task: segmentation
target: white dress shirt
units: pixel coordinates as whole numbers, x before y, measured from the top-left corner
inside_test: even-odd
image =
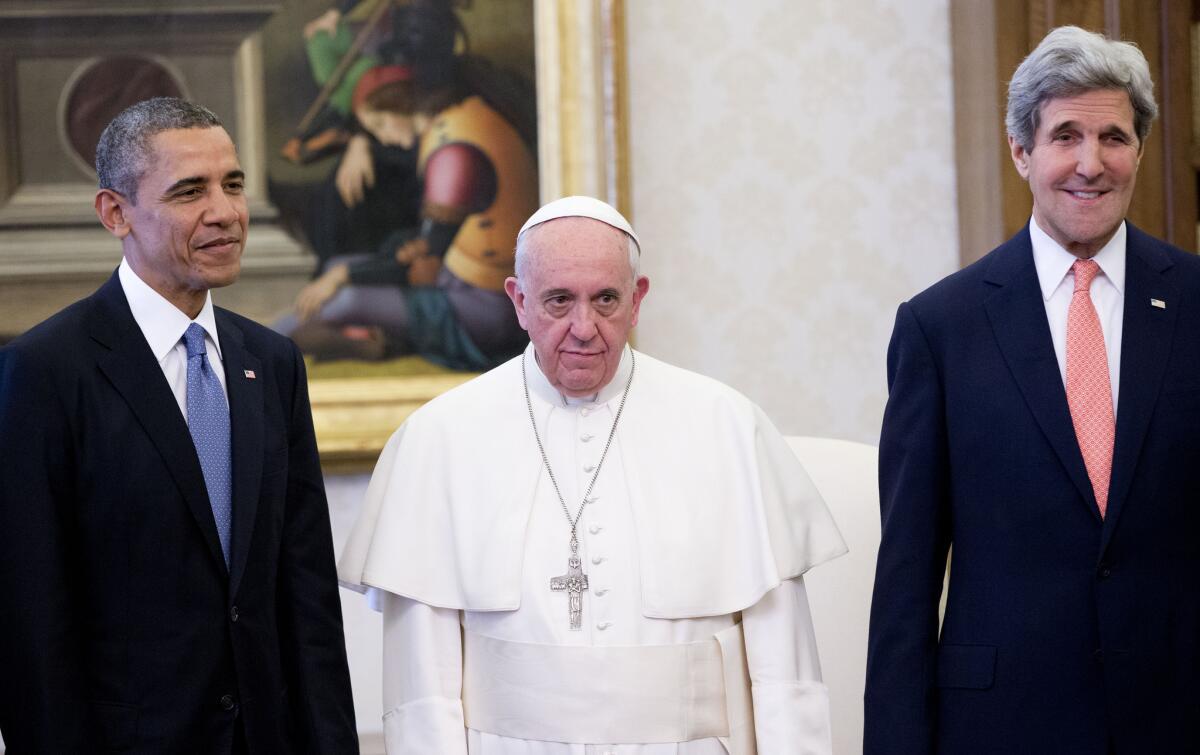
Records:
[[[183,417],[187,421],[187,349],[182,337],[193,320],[144,282],[132,269],[123,257],[118,270],[119,280],[133,316],[161,369],[175,397]],[[206,293],[205,303],[194,321],[204,327],[208,359],[228,400],[226,380],[210,293]]]
[[[1102,272],[1091,281],[1089,293],[1097,313],[1104,338],[1109,369],[1113,406],[1115,417],[1118,404],[1126,263],[1126,224],[1122,222],[1113,237],[1093,258]],[[1054,348],[1064,385],[1066,381],[1066,348],[1068,311],[1074,288],[1074,274],[1070,268],[1078,258],[1066,251],[1037,225],[1032,217],[1029,226],[1035,265],[1044,302]]]

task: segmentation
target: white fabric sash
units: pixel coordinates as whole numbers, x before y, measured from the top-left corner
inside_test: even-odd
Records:
[[[464,631],[463,708],[467,728],[516,739],[592,744],[642,744],[680,742],[718,736],[733,755],[754,755],[753,718],[742,631],[740,623],[705,641],[671,645],[607,647],[554,646],[501,640]]]

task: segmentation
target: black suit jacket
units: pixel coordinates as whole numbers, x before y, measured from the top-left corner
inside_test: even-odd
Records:
[[[327,506],[315,444],[302,359],[292,342],[230,311],[215,310],[230,404],[233,471],[231,562],[225,565],[197,454],[176,400],[130,310],[116,274],[100,290],[36,327],[0,351],[0,685],[0,723],[9,753],[228,753],[236,727],[242,727],[249,753],[354,753],[357,745]]]
[[[1077,444],[1035,270],[1028,228],[974,264],[901,305],[888,355],[889,396],[879,450],[882,532],[872,609],[866,693],[865,751],[874,755],[1044,753],[1144,755],[1200,752],[1200,342],[1200,259],[1129,227],[1116,437],[1107,516],[1101,519]],[[939,638],[938,607],[947,553],[953,545],[945,619]]]

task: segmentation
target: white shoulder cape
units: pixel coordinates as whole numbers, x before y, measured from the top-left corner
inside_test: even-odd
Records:
[[[783,581],[846,552],[846,546],[815,486],[780,434],[758,408],[738,392],[714,380],[660,362],[638,352],[635,377],[617,433],[637,530],[643,612],[647,617],[673,619],[728,614],[750,606]],[[343,551],[338,570],[343,583],[374,587],[437,607],[477,611],[516,610],[520,602],[527,524],[542,463],[529,422],[521,380],[521,356],[433,400],[414,413],[390,438],[372,476],[361,515]]]

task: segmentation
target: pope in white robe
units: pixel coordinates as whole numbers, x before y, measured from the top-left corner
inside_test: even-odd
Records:
[[[571,197],[546,205],[527,222],[518,239],[516,274],[505,286],[532,343],[523,355],[432,401],[411,416],[384,448],[338,570],[344,582],[377,590],[384,617],[384,731],[388,753],[567,755],[778,754],[831,752],[830,717],[803,579],[808,568],[845,553],[845,546],[821,497],[777,430],[753,403],[727,386],[636,352],[625,343],[649,284],[638,272],[639,243],[631,227],[617,211],[593,198]]]

